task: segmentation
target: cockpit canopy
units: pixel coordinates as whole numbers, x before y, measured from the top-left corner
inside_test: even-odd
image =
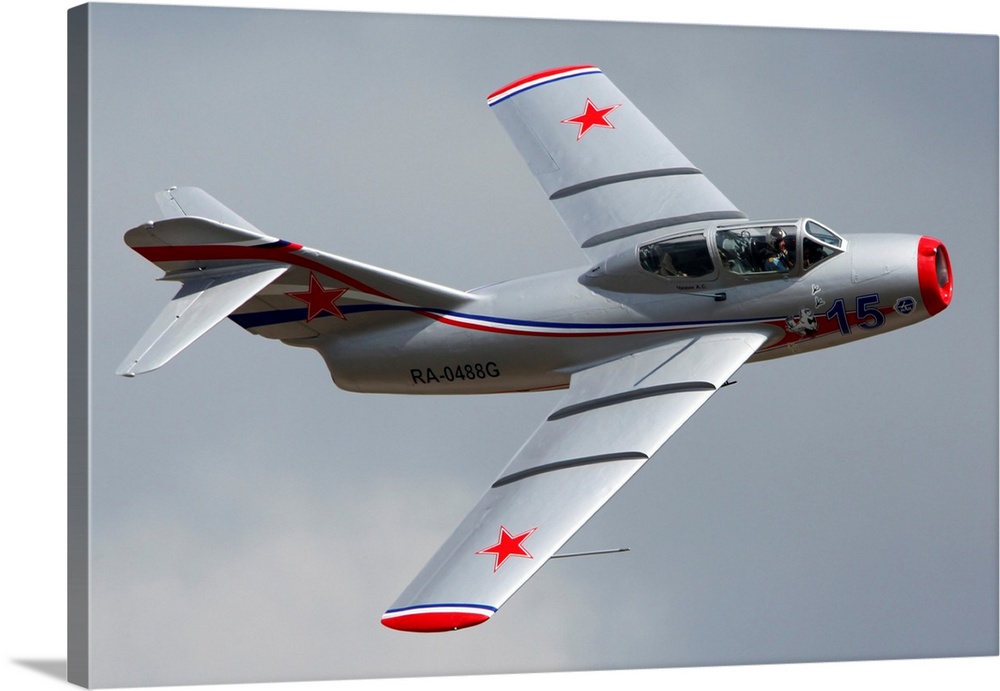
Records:
[[[639,247],[639,256],[640,264],[644,270],[661,276],[693,278],[702,278],[716,273],[716,269],[705,238],[705,232],[700,232],[673,237]]]
[[[707,231],[698,231],[667,238],[638,247],[639,263],[643,270],[664,277],[707,280],[717,276],[720,269],[726,274],[743,276],[788,274],[807,271],[844,250],[844,240],[831,230],[811,219],[801,219],[797,221],[779,221],[718,227]]]

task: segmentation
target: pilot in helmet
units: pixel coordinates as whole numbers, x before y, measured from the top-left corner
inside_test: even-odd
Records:
[[[783,273],[790,271],[793,260],[787,248],[785,231],[780,226],[775,226],[770,230],[769,239],[769,245],[765,262],[765,270],[772,271],[777,271]]]

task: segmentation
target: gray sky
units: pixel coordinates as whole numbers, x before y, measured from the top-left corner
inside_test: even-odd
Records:
[[[92,679],[96,686],[481,673],[991,654],[997,650],[997,316],[997,39],[948,36],[116,6],[93,7],[92,60],[93,462]],[[364,396],[336,390],[317,355],[249,336],[225,322],[161,371],[129,381],[112,371],[173,292],[120,240],[123,231],[158,214],[151,193],[168,185],[199,185],[270,234],[459,288],[586,263],[487,107],[486,93],[531,71],[580,61],[597,65],[750,217],[813,215],[842,233],[895,231],[935,235],[949,247],[957,282],[953,306],[930,321],[854,345],[743,369],[735,386],[713,398],[569,544],[567,549],[629,546],[629,555],[550,563],[484,626],[449,636],[410,636],[384,629],[377,620],[557,401],[559,393],[475,398]],[[796,431],[794,453],[776,453],[760,438],[759,427],[777,415]]]

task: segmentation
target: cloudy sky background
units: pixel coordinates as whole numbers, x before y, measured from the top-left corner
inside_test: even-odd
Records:
[[[996,653],[996,43],[966,38],[566,23],[108,7],[95,14],[93,104],[94,683],[124,684],[516,671]],[[162,371],[128,382],[111,372],[173,291],[120,241],[123,230],[157,214],[150,193],[169,184],[199,184],[271,234],[461,288],[579,263],[581,257],[485,105],[485,93],[529,71],[570,62],[595,62],[751,217],[810,214],[844,233],[896,230],[937,235],[950,249],[958,283],[954,306],[930,322],[842,349],[746,368],[726,396],[716,396],[572,542],[571,547],[631,546],[628,556],[550,563],[486,626],[451,636],[411,637],[382,628],[377,619],[557,400],[559,394],[461,399],[357,396],[333,388],[318,357],[220,326]],[[800,430],[797,452],[776,457],[756,442],[759,425],[777,415]],[[766,393],[778,377],[795,383],[777,401]]]

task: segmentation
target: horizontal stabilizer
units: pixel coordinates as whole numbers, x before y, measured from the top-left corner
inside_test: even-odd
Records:
[[[159,368],[262,289],[286,271],[288,266],[260,263],[239,267],[229,267],[223,272],[195,277],[186,281],[118,368],[116,374],[130,377]]]

